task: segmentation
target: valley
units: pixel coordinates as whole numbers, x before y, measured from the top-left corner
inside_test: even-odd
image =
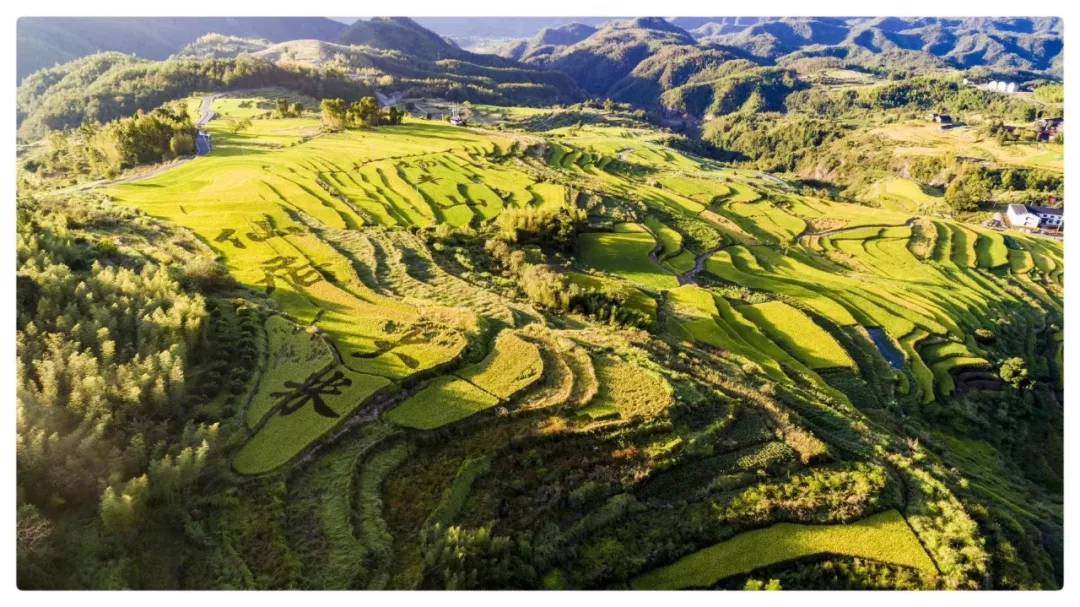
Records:
[[[922,76],[888,82],[857,66],[813,70],[822,80],[759,66],[721,76],[696,93],[681,85],[647,94],[688,103],[700,131],[666,129],[652,104],[579,97],[619,85],[547,70],[538,82],[517,58],[442,57],[445,40],[432,34],[408,86],[374,85],[326,67],[329,44],[352,48],[351,71],[404,63],[393,36],[418,35],[410,22],[383,29],[376,20],[349,28],[353,43],[267,43],[260,58],[149,60],[103,56],[39,72],[19,92],[27,149],[19,151],[18,310],[20,529],[45,519],[50,534],[20,547],[20,587],[181,589],[1053,589],[1063,580],[1064,241],[1058,236],[993,223],[1005,203],[1036,202],[1063,192],[1063,143],[1001,136],[1005,124],[1027,129],[1025,98],[995,96]],[[152,82],[175,69],[194,76],[160,94],[134,86],[156,108],[104,107],[119,82]],[[924,89],[964,109],[970,124],[942,130],[916,102],[881,101]],[[647,21],[652,35],[683,39],[673,24]],[[191,134],[202,131],[213,147],[196,150]],[[100,110],[98,126],[68,124]],[[66,95],[103,104],[76,108]],[[445,67],[447,82],[422,81]],[[100,67],[91,88],[75,85]],[[715,54],[717,65],[749,60]]]

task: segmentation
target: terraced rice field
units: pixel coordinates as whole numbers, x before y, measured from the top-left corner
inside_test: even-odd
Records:
[[[841,555],[873,560],[914,569],[929,575],[936,573],[935,566],[902,516],[894,509],[845,525],[806,525],[782,523],[767,528],[744,532],[728,540],[689,555],[672,564],[650,572],[635,579],[632,585],[636,589],[672,590],[690,588],[708,588],[727,577],[749,573],[762,567],[819,554]]]
[[[323,574],[335,588],[359,582],[414,587],[425,569],[426,532],[453,524],[475,529],[499,517],[491,478],[512,479],[522,504],[577,503],[595,529],[616,527],[646,504],[628,499],[635,492],[669,498],[674,479],[709,465],[707,482],[724,492],[797,467],[813,467],[827,453],[865,453],[856,430],[835,413],[862,405],[829,383],[835,376],[860,376],[876,351],[862,329],[875,329],[903,355],[880,387],[902,407],[928,406],[964,390],[962,373],[994,365],[972,335],[1003,317],[1038,326],[1039,314],[1017,318],[1020,308],[1061,312],[1064,264],[1060,243],[935,219],[917,221],[899,204],[877,208],[804,197],[784,181],[754,172],[720,169],[661,145],[655,132],[605,127],[562,128],[537,136],[423,122],[340,133],[321,133],[313,116],[286,120],[255,120],[252,130],[236,134],[214,121],[215,152],[142,181],[110,186],[112,200],[188,228],[220,255],[234,279],[265,302],[261,372],[244,395],[244,421],[250,431],[232,463],[240,475],[293,474],[312,487],[347,493],[315,508],[332,556]],[[766,566],[823,554],[850,555],[934,574],[933,564],[899,514],[891,510],[846,526],[777,525],[751,530],[651,572],[634,571],[636,588],[705,587]],[[606,198],[634,204],[576,233],[577,250],[546,254],[546,268],[651,320],[644,329],[540,306],[514,290],[518,276],[471,262],[503,209],[586,206]],[[659,354],[689,368],[706,359],[722,389],[738,382],[804,403],[797,416],[767,407],[757,393],[704,389],[652,360]],[[580,468],[583,488],[563,500],[547,493],[550,471]],[[473,250],[437,236],[443,224],[481,235]],[[545,446],[561,440],[586,442],[569,462]],[[592,454],[603,452],[619,462],[594,474],[616,480],[593,483]],[[219,99],[223,112],[250,111],[244,100]],[[347,578],[348,562],[363,562],[364,574]],[[924,226],[934,237],[916,247],[916,232]],[[1061,341],[1046,354],[1061,365]],[[558,538],[585,537],[577,526]],[[816,434],[841,436],[827,446]],[[328,463],[311,464],[315,449]]]
[[[448,376],[439,378],[393,409],[386,415],[387,419],[396,424],[416,429],[429,430],[455,422],[506,401],[541,378],[545,365],[536,345],[511,332],[503,332],[495,341],[491,352],[479,363],[471,365],[456,373],[456,377]]]
[[[267,336],[268,346],[267,367],[274,370],[273,375],[262,376],[257,390],[251,399],[246,418],[248,425],[254,429],[280,398],[274,395],[285,388],[286,382],[301,383],[312,375],[335,364],[334,353],[324,339],[310,333],[300,326],[276,314],[267,319],[265,328]]]
[[[888,178],[873,184],[863,196],[868,200],[876,201],[884,208],[900,212],[914,214],[928,214],[945,210],[944,198],[939,194],[929,193],[913,180],[897,178]]]
[[[461,420],[499,404],[499,399],[467,381],[453,376],[446,376],[436,380],[387,413],[385,418],[398,425],[423,430],[434,429]]]
[[[476,316],[468,309],[443,306],[430,301],[412,304],[376,292],[382,285],[363,282],[347,252],[330,244],[315,231],[350,231],[366,226],[421,226],[445,222],[456,226],[491,220],[505,206],[535,206],[564,203],[564,186],[530,179],[528,172],[501,166],[498,155],[522,140],[518,137],[498,137],[432,123],[409,124],[397,129],[319,135],[318,120],[308,117],[283,120],[254,120],[251,130],[232,133],[224,117],[210,123],[216,152],[144,181],[115,185],[107,192],[117,203],[136,207],[190,228],[221,255],[235,279],[265,293],[293,319],[319,329],[337,352],[340,364],[325,350],[315,355],[306,345],[282,345],[281,320],[270,320],[271,360],[281,372],[263,380],[248,409],[248,422],[257,432],[237,459],[237,470],[259,473],[281,464],[331,430],[361,404],[394,383],[454,361],[470,341],[476,328]],[[340,375],[349,387],[326,388],[321,398],[329,404],[318,413],[269,414],[289,398],[298,398]],[[216,99],[214,108],[223,116],[247,117],[259,112],[260,99]],[[270,457],[264,444],[280,445],[284,434],[289,439]]]
[[[618,276],[647,288],[660,289],[676,287],[678,283],[676,277],[662,268],[650,258],[650,254],[657,246],[656,241],[652,235],[644,230],[607,233],[585,233],[580,235],[578,243],[580,258],[584,264],[597,270]]]
[[[539,379],[543,371],[543,364],[538,347],[513,333],[505,332],[499,336],[495,342],[493,350],[481,363],[467,368],[459,372],[459,376],[498,398],[506,400]]]
[[[280,399],[274,412],[259,428],[254,435],[238,452],[232,464],[240,474],[257,474],[271,471],[293,460],[307,447],[349,418],[358,407],[376,394],[392,385],[391,381],[380,376],[357,373],[348,369],[340,368],[309,376],[303,383],[286,382],[282,391],[270,395]]]
[[[654,372],[633,365],[613,356],[604,356],[596,360],[596,375],[601,388],[589,406],[581,410],[582,414],[594,419],[617,417],[624,419],[642,418],[646,419],[654,417],[663,411],[672,401],[672,388],[664,379]]]
[[[798,358],[812,369],[825,369],[841,367],[850,368],[854,366],[854,362],[844,349],[828,334],[803,312],[783,302],[775,301],[743,307],[740,311],[775,341],[782,344]]]
[[[1006,284],[1018,284],[1037,295],[1044,287],[1028,285],[1024,276],[1029,270],[1027,259],[1036,267],[1042,251],[1055,251],[1042,262],[1051,273],[1046,287],[1059,294],[1061,285],[1053,275],[1062,251],[1049,242],[1010,236],[1019,248],[1009,250],[1001,233],[943,221],[933,221],[936,236],[929,264],[914,255],[908,243],[913,234],[908,226],[869,226],[835,230],[817,237],[799,239],[800,246],[781,255],[768,246],[731,246],[711,256],[705,266],[708,273],[723,281],[780,296],[839,326],[880,327],[902,346],[917,399],[926,402],[934,399],[935,382],[947,394],[952,391],[951,367],[985,364],[976,354],[968,352],[949,365],[939,363],[936,373],[923,361],[917,347],[927,336],[946,336],[964,344],[968,335],[994,315],[1006,315],[1010,306],[1021,305],[1022,295],[1004,288]],[[1006,277],[999,274],[1003,268],[1017,269]],[[1053,308],[1054,296],[1045,300]]]

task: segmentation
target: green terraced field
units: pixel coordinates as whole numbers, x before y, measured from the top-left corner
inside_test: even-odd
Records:
[[[685,557],[672,564],[650,572],[635,579],[632,584],[635,589],[668,590],[690,588],[708,588],[727,577],[749,573],[762,567],[819,554],[843,555],[883,562],[915,569],[930,575],[936,574],[936,568],[901,515],[893,509],[847,525],[805,525],[782,523],[763,529],[749,531]]]
[[[566,132],[545,158],[509,155],[538,140],[423,121],[392,128],[320,134],[315,116],[279,120],[254,120],[250,130],[232,134],[226,119],[210,122],[216,152],[145,180],[111,186],[107,192],[117,202],[187,226],[219,253],[236,280],[268,295],[290,317],[320,330],[340,356],[342,370],[395,383],[456,360],[475,336],[477,318],[470,310],[386,296],[380,285],[359,273],[351,255],[316,231],[346,233],[369,227],[480,226],[492,221],[503,208],[558,207],[570,201],[569,189],[577,183],[639,200],[663,213],[708,225],[726,243],[748,243],[723,248],[705,261],[706,272],[721,281],[791,299],[840,326],[878,326],[901,344],[921,400],[933,399],[936,383],[947,394],[952,385],[939,360],[923,361],[915,343],[925,335],[947,335],[960,342],[997,304],[999,277],[980,276],[979,269],[1039,270],[1060,284],[1061,248],[1017,237],[1021,250],[1008,250],[1000,234],[944,221],[933,222],[938,234],[932,255],[941,265],[931,267],[910,253],[903,209],[872,209],[767,190],[776,184],[751,171],[710,171],[651,142],[643,133],[594,126]],[[616,223],[614,232],[585,232],[577,237],[580,263],[605,275],[568,274],[582,287],[620,292],[629,308],[652,320],[658,317],[658,299],[641,291],[671,291],[670,305],[692,314],[672,317],[667,324],[685,337],[749,360],[779,380],[778,360],[813,376],[812,370],[853,366],[849,355],[807,316],[781,302],[734,308],[726,301],[679,287],[675,274],[691,271],[694,260],[681,227],[647,214],[642,225]],[[271,330],[269,357],[279,370],[274,380],[301,384],[331,362],[330,355],[283,348],[279,329]],[[282,392],[264,379],[251,399],[246,415],[257,446],[290,422],[271,414]],[[415,424],[430,428],[491,405],[455,381],[453,399],[478,403]],[[656,180],[643,180],[604,169],[614,157],[659,168]],[[214,104],[223,116],[247,117],[267,104],[256,100],[225,97]],[[515,381],[491,382],[481,373],[476,385],[503,399],[517,391]],[[331,429],[333,423],[306,421],[289,442],[317,442],[316,428]],[[601,398],[587,412],[608,417],[618,408]],[[821,235],[805,236],[825,220],[847,227]],[[1052,303],[1054,297],[1030,281],[1024,285]],[[786,254],[754,242],[785,244]],[[350,410],[364,406],[359,402],[334,405]],[[258,469],[246,454],[243,469]],[[377,282],[379,265],[367,266]]]
[[[650,230],[661,247],[659,258],[664,260],[679,254],[682,250],[683,246],[683,238],[681,234],[654,217],[650,216],[645,221],[645,225]]]
[[[839,367],[852,367],[854,363],[851,358],[836,341],[803,312],[783,302],[776,301],[743,307],[740,311],[767,334],[794,352],[795,356],[814,369],[823,369]]]
[[[281,399],[276,408],[254,435],[238,452],[232,466],[242,474],[258,474],[271,471],[292,460],[311,444],[349,418],[359,406],[377,393],[392,385],[387,378],[357,373],[345,368],[336,368],[309,377],[302,382],[285,381],[280,390],[270,395]]]
[[[596,18],[597,30],[543,30],[526,24],[502,50],[455,41],[406,18],[228,20],[230,34],[191,35],[164,60],[95,48],[133,23],[20,20],[15,171],[17,516],[16,579],[19,589],[436,590],[816,589],[1051,590],[1073,584],[1065,557],[1066,352],[1064,235],[996,227],[988,218],[1008,202],[1059,205],[1065,190],[1063,137],[1033,137],[1064,113],[1063,24],[1057,17],[766,17],[737,34],[728,21],[685,31],[686,18]],[[198,23],[140,21],[133,43],[163,40]],[[1024,90],[1007,96],[960,79],[1023,79]],[[954,124],[936,124],[930,111],[952,113]],[[30,52],[84,57],[66,64]]]
[[[411,120],[402,125],[327,133],[311,111],[300,118],[254,121],[251,130],[231,134],[224,120],[210,123],[216,151],[141,180],[108,185],[112,202],[185,227],[219,256],[243,293],[262,305],[266,340],[229,458],[242,475],[282,475],[289,487],[327,487],[339,494],[325,506],[288,512],[289,520],[321,516],[303,550],[330,550],[325,576],[336,587],[442,587],[446,565],[441,543],[505,533],[520,541],[514,520],[500,509],[526,510],[530,521],[557,521],[547,539],[560,551],[559,585],[597,588],[617,579],[642,588],[710,587],[729,578],[819,555],[844,555],[914,569],[936,584],[934,559],[953,554],[948,533],[974,524],[927,469],[905,454],[927,452],[869,422],[872,413],[940,411],[972,390],[973,381],[995,383],[996,345],[1024,331],[1060,331],[1064,263],[1061,243],[947,220],[912,217],[934,206],[903,183],[888,183],[881,208],[820,199],[779,178],[694,158],[662,144],[663,134],[643,128],[584,125],[529,133]],[[911,526],[892,508],[900,507],[889,491],[867,495],[853,525],[801,525],[776,521],[807,520],[769,510],[765,524],[649,572],[610,570],[611,563],[635,563],[619,550],[677,554],[717,541],[716,507],[725,496],[848,460],[884,462],[877,447],[918,472],[903,480],[923,492],[905,507]],[[531,234],[513,243],[500,233],[497,219],[505,208],[557,211],[577,206],[585,220],[560,225],[558,245]],[[541,266],[599,310],[545,303],[524,289],[518,266]],[[865,337],[867,328],[880,328],[903,355],[902,364],[890,368]],[[1050,339],[1026,347],[1047,346],[1045,367],[1062,368],[1063,343]],[[652,529],[650,516],[685,521],[677,539]],[[221,98],[218,110],[237,117],[255,111],[243,98]],[[926,523],[930,508],[951,512],[947,530]],[[632,324],[607,313],[617,306],[636,313]],[[960,564],[966,576],[982,575],[973,564]],[[925,228],[934,238],[915,242]]]
[[[670,404],[672,397],[672,390],[670,385],[655,373],[627,363],[616,357],[606,356],[596,361],[596,375],[601,389],[588,406],[579,412],[593,419],[616,417],[624,419],[642,418],[646,419],[656,416]]]
[[[280,316],[272,316],[266,320],[266,330],[269,344],[266,366],[269,371],[261,378],[257,391],[253,396],[246,417],[248,425],[254,429],[280,398],[273,395],[281,390],[285,382],[302,383],[310,376],[334,364],[335,360],[331,349],[322,339],[311,334],[302,327]]]
[[[538,348],[533,344],[512,333],[507,332],[500,335],[495,342],[491,353],[481,362],[458,373],[459,376],[500,399],[507,399],[539,379],[543,371],[543,365]]]
[[[398,425],[423,430],[434,429],[463,419],[494,406],[499,402],[498,398],[484,391],[468,381],[452,376],[446,376],[438,379],[388,412],[385,418]]]
[[[657,289],[672,288],[678,285],[677,279],[651,260],[649,255],[657,245],[651,234],[644,232],[625,232],[623,233],[584,233],[579,236],[578,244],[580,257],[583,263],[595,269],[616,275],[649,288]]]
[[[905,213],[918,214],[923,214],[945,209],[944,199],[939,195],[932,195],[925,190],[916,182],[910,179],[890,178],[878,182],[871,186],[865,195],[867,199],[877,201],[882,207]]]

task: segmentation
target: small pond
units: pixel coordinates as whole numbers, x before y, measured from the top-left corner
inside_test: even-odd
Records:
[[[894,369],[904,370],[905,366],[905,360],[903,355],[894,345],[882,329],[875,327],[866,329],[878,350]]]

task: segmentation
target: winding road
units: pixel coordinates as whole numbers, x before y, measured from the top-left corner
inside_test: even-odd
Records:
[[[200,107],[200,115],[195,125],[197,128],[202,129],[214,117],[213,104],[214,101],[222,95],[219,94],[203,96]]]
[[[195,125],[198,130],[195,140],[196,151],[196,155],[205,155],[210,153],[212,149],[210,135],[202,129],[214,117],[213,102],[221,95],[217,94],[203,96],[200,107],[200,115]]]

